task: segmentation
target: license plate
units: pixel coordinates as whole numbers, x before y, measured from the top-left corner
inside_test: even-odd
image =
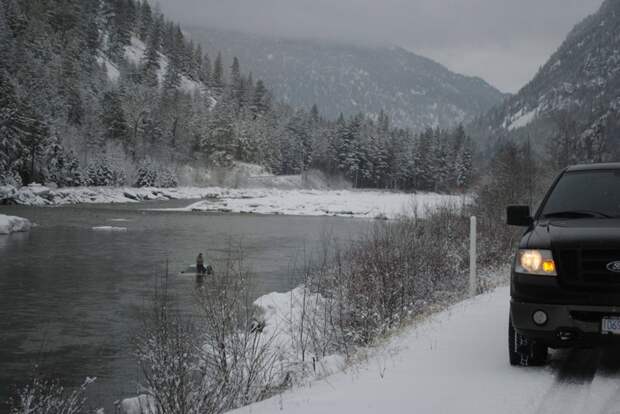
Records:
[[[601,330],[603,334],[611,334],[620,335],[620,318],[604,318],[606,317],[602,318],[602,326]]]

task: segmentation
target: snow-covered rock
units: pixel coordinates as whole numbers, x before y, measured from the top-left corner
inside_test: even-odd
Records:
[[[124,399],[118,402],[117,407],[117,411],[121,414],[133,414],[152,413],[156,413],[156,405],[153,397],[148,396],[144,395],[139,395],[141,396],[130,398]]]
[[[0,235],[6,235],[17,232],[26,232],[30,230],[33,224],[27,219],[15,216],[9,216],[0,214]]]
[[[15,187],[8,185],[4,186],[0,186],[0,204],[7,203],[15,197],[17,193],[17,191]]]
[[[47,187],[38,183],[32,183],[27,186],[28,190],[34,194],[35,195],[40,197],[44,197],[48,196],[51,190]]]

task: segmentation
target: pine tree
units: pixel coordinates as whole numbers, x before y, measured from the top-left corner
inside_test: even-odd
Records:
[[[19,99],[9,77],[0,70],[0,172],[4,171],[8,174],[13,175],[18,172],[23,180],[27,182],[36,179],[36,165],[43,148],[43,143],[48,133],[47,127],[25,98]]]
[[[181,74],[180,74],[177,62],[173,60],[170,60],[167,65],[165,75],[164,74],[163,86],[166,91],[176,90],[180,86],[181,78]]]
[[[153,24],[149,35],[147,45],[142,64],[142,77],[144,85],[151,87],[157,87],[159,84],[158,74],[160,69],[160,60],[159,51],[161,43],[162,26],[163,22],[163,18],[160,14]]]
[[[180,85],[182,71],[187,67],[183,41],[183,36],[179,27],[174,28],[174,36],[172,49],[168,50],[168,63],[164,79],[164,89],[168,91],[177,89]]]
[[[221,90],[224,86],[223,71],[223,65],[221,52],[219,52],[214,63],[213,70],[211,78],[211,87]]]
[[[153,17],[152,10],[148,1],[146,0],[142,0],[139,7],[140,8],[139,15],[138,31],[138,35],[141,40],[146,42],[151,34],[153,22]]]
[[[190,77],[196,81],[204,81],[202,73],[203,67],[203,56],[202,47],[199,43],[196,48],[192,52],[192,57]]]
[[[207,53],[205,53],[202,60],[202,64],[201,64],[199,80],[208,85],[211,84],[211,75],[212,71],[210,58],[209,57]]]
[[[433,149],[433,130],[429,128],[419,135],[414,162],[415,167],[414,174],[414,185],[417,189],[424,190],[432,190],[434,186],[432,166],[433,161],[433,157],[432,153]]]
[[[136,180],[134,184],[135,187],[155,187],[158,177],[154,166],[150,162],[146,162],[141,165],[138,169],[136,176]]]
[[[9,25],[5,16],[4,10],[0,7],[0,71],[7,71],[10,69],[10,65],[12,61],[12,57],[15,52],[15,41],[13,36],[10,30]]]
[[[203,141],[202,147],[206,154],[213,159],[215,163],[221,165],[230,163],[235,152],[234,122],[232,98],[228,93],[220,99],[212,112],[212,116],[209,122],[209,132]]]
[[[110,163],[107,158],[103,157],[99,157],[93,162],[88,166],[87,171],[88,185],[95,186],[109,186],[114,185],[115,181],[114,173]]]
[[[472,147],[471,140],[467,139],[463,143],[460,151],[457,156],[454,168],[456,172],[456,178],[455,180],[456,188],[463,191],[471,185],[472,177]]]
[[[238,58],[234,57],[230,72],[230,86],[236,112],[242,107],[242,100],[244,92],[244,87]]]
[[[124,47],[130,44],[131,33],[135,20],[136,13],[133,1],[113,0],[104,0],[105,10],[107,18],[108,35],[107,48],[107,54],[112,61],[119,62],[122,60],[123,56]]]
[[[64,98],[66,110],[67,122],[74,125],[81,125],[84,114],[84,108],[80,88],[79,90],[80,82],[77,56],[78,54],[77,45],[73,44],[67,47],[62,57],[62,77],[60,81],[60,95]]]
[[[264,114],[268,112],[271,108],[271,102],[269,94],[265,86],[263,81],[259,79],[256,83],[253,95],[253,100],[251,106],[251,110],[256,114]]]
[[[84,180],[82,172],[80,166],[79,161],[77,157],[73,151],[69,151],[69,152],[66,156],[66,172],[63,178],[64,185],[69,186],[79,186],[84,184]]]
[[[101,114],[100,118],[103,126],[103,135],[105,139],[119,142],[127,145],[129,141],[129,130],[123,109],[120,95],[114,91],[107,91],[103,96],[101,106]]]
[[[57,135],[55,134],[51,136],[49,141],[46,146],[47,147],[45,153],[46,157],[47,175],[47,179],[55,183],[60,186],[64,186],[64,180],[67,166],[64,154],[64,150]]]
[[[358,186],[361,158],[360,138],[362,115],[356,115],[350,121],[341,139],[341,145],[340,152],[338,156],[340,162],[339,165],[340,170],[345,173],[348,178],[352,180],[355,186]]]
[[[19,110],[19,102],[13,86],[8,77],[0,69],[0,177],[7,177],[15,175],[21,166],[23,156],[25,149],[22,139],[22,133],[23,123],[20,117]]]

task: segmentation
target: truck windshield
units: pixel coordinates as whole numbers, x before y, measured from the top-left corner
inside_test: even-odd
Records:
[[[541,217],[556,217],[569,218],[592,217],[604,218],[615,217],[620,217],[620,170],[594,170],[590,171],[578,171],[568,172],[563,175],[555,186],[542,211]]]

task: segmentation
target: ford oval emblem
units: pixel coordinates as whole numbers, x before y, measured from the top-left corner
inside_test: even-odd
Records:
[[[610,271],[616,273],[620,273],[620,261],[615,261],[607,264],[606,268]]]

